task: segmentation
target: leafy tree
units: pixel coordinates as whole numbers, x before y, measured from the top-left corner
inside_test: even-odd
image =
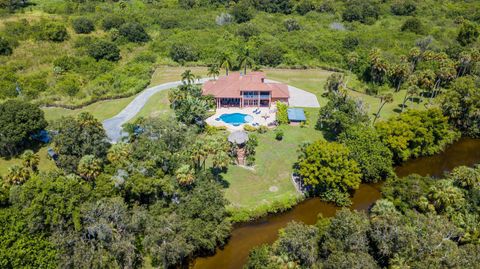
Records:
[[[119,27],[119,31],[120,35],[124,36],[128,41],[133,42],[140,43],[149,41],[150,39],[149,35],[148,35],[143,27],[143,26],[138,23],[132,22],[127,23],[123,24]]]
[[[304,15],[311,11],[315,10],[315,5],[313,1],[309,0],[301,0],[303,1],[299,1],[295,6],[295,11],[301,15]]]
[[[39,175],[35,175],[23,185],[11,188],[10,201],[15,208],[22,212],[24,219],[28,219],[27,225],[29,230],[33,232],[37,231],[50,232],[57,229],[66,229],[75,225],[79,225],[79,214],[80,205],[88,199],[91,188],[81,179],[73,175],[65,176],[58,173],[54,173],[44,174],[40,173]]]
[[[394,174],[392,167],[392,153],[385,147],[376,131],[370,127],[358,126],[354,126],[339,135],[339,142],[348,147],[350,153],[349,157],[357,162],[360,168],[362,175],[362,182],[376,182],[387,179]]]
[[[265,44],[259,48],[257,52],[255,57],[255,61],[261,64],[261,65],[274,67],[280,64],[283,60],[283,49],[276,45],[269,44]]]
[[[406,32],[410,32],[421,35],[425,33],[425,29],[423,24],[421,20],[415,17],[405,20],[405,21],[401,27],[401,31]]]
[[[49,22],[43,22],[39,24],[36,28],[38,28],[36,31],[37,35],[37,39],[47,41],[58,42],[62,42],[70,38],[69,37],[66,27],[62,24],[58,22],[55,22],[51,21]]]
[[[259,10],[271,13],[279,13],[290,14],[292,11],[293,7],[293,3],[289,0],[270,0],[272,1],[264,0],[256,0],[255,3],[256,8]]]
[[[467,76],[469,77],[463,77],[456,79],[442,97],[440,103],[444,115],[448,115],[448,121],[466,135],[474,137],[480,137],[480,117],[477,112],[480,111],[480,88],[475,82],[473,77]]]
[[[464,21],[460,29],[457,37],[457,41],[463,46],[469,45],[477,40],[480,33],[478,29],[478,27],[475,23],[468,21]]]
[[[452,130],[449,125],[446,117],[443,116],[441,111],[435,108],[424,111],[412,110],[407,111],[394,118],[377,123],[376,128],[382,140],[392,152],[394,157],[394,161],[398,163],[406,160],[411,157],[416,157],[435,154],[443,150],[445,146],[454,141],[458,136],[458,132]]]
[[[107,141],[107,137],[101,123],[90,114],[85,112],[80,114],[77,118],[69,117],[64,117],[54,124],[56,125],[58,134],[55,135],[53,140],[56,153],[59,155],[57,162],[58,166],[70,172],[75,172],[83,156],[88,155],[92,155],[96,158],[105,159],[110,145]]]
[[[193,247],[187,240],[186,232],[182,220],[177,214],[173,213],[169,215],[154,213],[147,223],[145,233],[147,234],[143,240],[143,244],[148,252],[152,257],[152,266],[160,266],[163,268],[168,268],[185,260],[188,256],[192,254]],[[154,208],[151,212],[158,209]]]
[[[17,154],[24,148],[33,143],[32,136],[47,126],[43,111],[37,106],[24,101],[14,100],[9,100],[0,104],[0,156],[11,156]]]
[[[275,251],[277,255],[287,255],[289,259],[301,263],[299,264],[308,268],[312,266],[317,259],[318,251],[318,230],[314,227],[295,222],[291,222],[283,229],[279,233],[279,238],[276,242]]]
[[[339,268],[347,269],[377,268],[381,268],[377,264],[373,257],[369,254],[365,252],[335,252],[328,256],[328,257],[323,264],[323,268],[328,269],[337,269]]]
[[[239,25],[237,30],[236,33],[237,35],[242,37],[244,40],[248,41],[251,37],[259,35],[260,31],[257,26],[254,23],[250,22],[246,22],[248,23],[243,23]]]
[[[235,20],[235,22],[239,23],[243,23],[251,20],[254,16],[254,12],[253,10],[251,1],[247,0],[241,0],[233,6],[230,11]]]
[[[104,40],[97,40],[90,44],[87,49],[89,55],[98,61],[100,60],[117,61],[121,58],[119,49],[114,43]]]
[[[396,0],[391,6],[391,12],[395,15],[402,16],[406,16],[411,15],[416,11],[416,7],[415,3],[411,0]]]
[[[331,136],[335,137],[337,136],[351,126],[358,124],[366,124],[369,120],[366,110],[362,102],[342,94],[329,94],[328,97],[329,101],[326,105],[320,108],[318,121],[317,122],[316,128],[320,130],[324,129],[329,132]],[[331,82],[329,85],[332,86]]]
[[[12,54],[13,50],[12,46],[11,46],[10,42],[9,42],[4,38],[0,36],[0,55],[7,55],[7,56]]]
[[[361,175],[357,162],[349,158],[350,151],[341,144],[334,142],[328,142],[320,140],[309,145],[304,146],[301,150],[297,165],[297,172],[301,177],[304,184],[311,187],[315,191],[320,192],[328,190],[337,190],[341,192],[346,192],[357,189],[361,181]]]
[[[257,269],[261,268],[264,269],[273,269],[278,267],[278,265],[273,263],[271,256],[271,250],[269,246],[267,245],[261,245],[263,246],[256,247],[251,250],[249,254],[247,262],[244,267],[246,269]]]
[[[468,190],[472,190],[477,188],[480,187],[480,166],[476,165],[478,166],[476,168],[472,168],[464,166],[457,167],[450,173],[448,177],[453,180],[456,185],[460,187]]]
[[[175,61],[181,63],[193,61],[197,61],[199,57],[199,55],[195,48],[189,45],[175,43],[172,46],[169,53],[170,57]]]
[[[125,23],[125,19],[117,15],[113,14],[109,15],[108,15],[104,18],[102,22],[102,26],[103,30],[107,31],[113,29],[113,28],[118,29],[119,29],[121,25]]]
[[[193,8],[197,4],[196,1],[197,0],[178,0],[178,2],[179,6],[185,9],[189,9]]]
[[[279,124],[287,124],[289,123],[288,116],[288,105],[284,103],[280,102],[277,102],[276,104],[277,110],[276,115],[276,119]]]
[[[28,222],[23,217],[20,211],[13,208],[0,209],[0,239],[2,243],[0,246],[0,267],[5,268],[57,268],[57,250],[55,244],[43,233],[32,234],[27,230]]]
[[[72,23],[73,28],[77,34],[88,34],[94,31],[95,30],[95,26],[92,20],[89,19],[84,17],[80,17],[73,20]]]
[[[142,211],[141,208],[136,208],[133,214],[129,211],[127,206],[120,197],[113,198],[105,198],[92,202],[84,204],[81,209],[81,226],[75,231],[59,232],[55,234],[54,238],[61,252],[59,266],[66,268],[97,268],[104,267],[107,260],[109,266],[121,268],[134,268],[140,264],[140,255],[139,250],[135,245],[135,238],[134,233],[140,232],[144,221],[141,215]]]
[[[358,21],[364,23],[371,24],[377,20],[379,16],[379,7],[374,1],[348,0],[346,3],[346,8],[342,14],[343,20],[351,22],[354,21]]]

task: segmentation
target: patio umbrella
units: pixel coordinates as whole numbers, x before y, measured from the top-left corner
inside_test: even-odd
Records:
[[[246,132],[242,131],[236,131],[232,133],[228,136],[228,141],[232,143],[235,143],[239,145],[243,144],[248,141],[248,135]]]

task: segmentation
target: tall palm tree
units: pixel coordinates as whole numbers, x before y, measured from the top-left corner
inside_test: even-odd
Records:
[[[38,165],[40,160],[38,155],[36,154],[31,150],[27,150],[22,154],[21,158],[23,166],[28,168],[35,172],[38,170]]]
[[[179,184],[184,185],[189,185],[194,182],[195,178],[195,175],[193,169],[191,169],[190,165],[186,164],[185,164],[181,166],[180,167],[180,168],[176,170],[175,174]]]
[[[247,72],[247,66],[248,66],[252,67],[254,63],[254,59],[250,57],[250,55],[248,48],[242,56],[240,56],[239,63],[240,61],[240,65],[241,69],[243,66],[244,70],[244,74],[248,73]]]
[[[226,74],[227,77],[230,69],[232,65],[231,60],[229,56],[225,54],[226,55],[223,55],[220,61],[220,67],[225,68]]]
[[[387,94],[380,96],[380,105],[379,109],[376,114],[374,119],[373,124],[375,124],[376,120],[380,117],[380,113],[386,103],[392,103],[393,101],[393,97],[392,93],[387,93]]]
[[[406,107],[406,103],[408,99],[418,94],[419,93],[419,89],[416,85],[412,85],[408,87],[402,103],[401,112],[403,112],[405,107]]]
[[[220,74],[218,65],[214,64],[209,66],[207,75],[213,77],[214,81],[219,75]]]
[[[190,69],[186,69],[181,75],[182,81],[184,84],[190,84],[194,83],[195,79],[195,76]]]

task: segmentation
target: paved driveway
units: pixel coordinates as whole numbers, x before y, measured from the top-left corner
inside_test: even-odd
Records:
[[[128,104],[120,113],[113,117],[104,121],[103,122],[103,126],[109,139],[114,143],[119,142],[126,134],[122,129],[122,125],[126,123],[134,117],[145,105],[151,96],[161,91],[176,87],[182,84],[181,80],[173,82],[166,83],[149,88],[143,91]],[[292,86],[288,86],[290,94],[289,105],[296,107],[319,107],[318,101],[315,95],[311,93]],[[211,78],[205,78],[200,80],[201,85],[202,84]],[[266,80],[266,82],[277,82],[270,80]]]
[[[289,102],[289,106],[296,107],[306,107],[319,108],[320,106],[317,97],[313,94],[304,90],[288,85],[288,87],[290,95]],[[276,81],[266,79],[265,81],[268,82],[275,83],[279,83]]]
[[[113,142],[119,142],[123,136],[127,135],[122,129],[122,125],[126,123],[134,117],[145,105],[151,96],[161,91],[176,87],[182,84],[181,80],[158,85],[147,89],[143,91],[130,102],[120,113],[113,117],[104,121],[103,122],[103,126],[109,139]],[[200,83],[204,83],[208,78],[200,80]]]

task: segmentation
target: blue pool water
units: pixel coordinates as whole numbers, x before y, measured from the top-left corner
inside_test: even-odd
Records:
[[[232,113],[230,114],[222,114],[219,118],[226,123],[231,124],[235,126],[238,126],[242,124],[251,122],[253,121],[253,117],[249,115],[241,113]]]

